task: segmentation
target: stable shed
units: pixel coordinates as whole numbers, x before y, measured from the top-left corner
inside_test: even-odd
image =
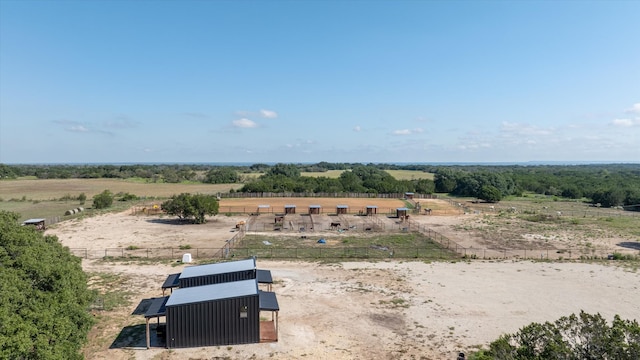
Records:
[[[45,219],[41,218],[36,218],[32,219],[24,220],[23,225],[28,225],[33,226],[38,230],[42,231],[46,230],[45,223]]]
[[[414,197],[414,193],[412,192],[406,192],[405,194],[405,198],[408,199],[413,199]]]
[[[296,205],[286,205],[284,206],[285,214],[295,214],[296,212]]]
[[[406,217],[409,210],[408,208],[404,207],[400,208],[397,208],[396,211],[396,216],[399,218],[404,218]]]
[[[179,277],[179,287],[183,288],[229,282],[253,279],[256,279],[256,266],[255,257],[250,259],[201,265],[186,267]]]
[[[374,205],[370,205],[366,206],[366,215],[372,215],[377,214],[377,209],[378,207]]]
[[[168,348],[175,348],[257,343],[261,340],[260,310],[277,312],[279,308],[276,299],[274,305],[275,294],[264,295],[258,288],[256,280],[244,280],[228,283],[222,283],[175,290],[171,295],[165,305],[166,309],[166,331]]]
[[[265,212],[263,213],[268,213],[270,210],[270,205],[264,204],[260,205],[258,205],[257,209],[257,213],[259,214]]]
[[[309,214],[320,214],[321,206],[322,205],[309,205]]]
[[[337,205],[336,208],[336,213],[339,214],[347,214],[348,212],[348,205]]]

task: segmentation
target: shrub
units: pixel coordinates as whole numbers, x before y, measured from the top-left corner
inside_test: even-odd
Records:
[[[93,197],[93,207],[96,209],[101,209],[106,208],[111,206],[113,202],[113,194],[108,190],[104,190],[103,192]]]

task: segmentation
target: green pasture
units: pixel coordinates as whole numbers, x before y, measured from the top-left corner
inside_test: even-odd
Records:
[[[21,214],[21,219],[63,217],[67,210],[79,207],[84,207],[88,214],[91,210],[92,197],[107,189],[115,194],[133,194],[140,198],[141,203],[157,200],[166,199],[173,195],[185,192],[190,193],[216,194],[220,192],[227,192],[231,189],[238,190],[243,184],[164,183],[145,182],[137,177],[130,180],[114,179],[34,179],[4,180],[0,181],[0,210],[15,212]],[[130,202],[121,202],[116,200],[110,210],[125,209],[133,204]],[[86,204],[82,205],[76,200],[70,200],[78,197],[83,192],[87,198]]]
[[[391,175],[397,180],[415,180],[424,179],[433,180],[435,175],[436,174],[421,171],[413,170],[384,170]]]
[[[279,237],[258,235],[247,235],[232,251],[234,256],[242,257],[251,256],[257,256],[261,258],[303,258],[326,259],[355,258],[372,258],[376,259],[393,258],[449,259],[456,258],[456,254],[445,249],[428,237],[416,232],[416,233],[391,234],[368,236],[340,236],[332,237],[310,236],[306,238],[299,238],[288,236]],[[320,238],[325,239],[325,244],[317,243]]]

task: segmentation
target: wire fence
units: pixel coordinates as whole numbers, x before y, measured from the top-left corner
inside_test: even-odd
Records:
[[[611,260],[640,258],[640,248],[616,249],[608,248],[536,248],[524,249],[502,248],[481,248],[465,247],[443,235],[423,225],[408,220],[403,231],[419,232],[440,245],[423,247],[387,247],[376,245],[364,247],[331,246],[301,247],[268,247],[254,248],[242,247],[241,243],[247,233],[246,228],[252,227],[251,218],[231,239],[227,240],[223,248],[109,248],[103,249],[71,248],[70,251],[76,256],[87,259],[108,258],[167,259],[181,258],[183,254],[188,253],[196,260],[223,259],[254,256],[266,259],[386,259],[390,258],[431,260],[456,258],[475,259],[501,259],[570,260],[606,259]]]

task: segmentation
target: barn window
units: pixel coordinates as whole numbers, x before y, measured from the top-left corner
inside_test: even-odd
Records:
[[[247,318],[248,314],[248,307],[245,305],[240,308],[240,318]]]

